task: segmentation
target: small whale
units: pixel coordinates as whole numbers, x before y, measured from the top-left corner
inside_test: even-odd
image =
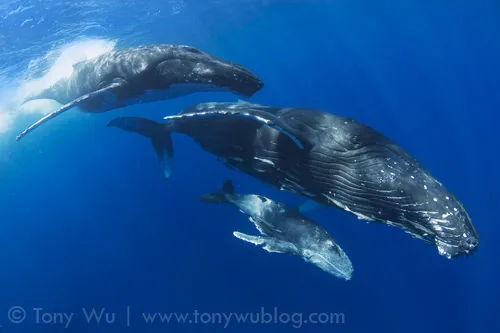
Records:
[[[322,205],[330,205],[354,214],[359,218],[401,228],[413,236],[436,246],[440,254],[448,258],[472,254],[478,247],[479,237],[464,207],[454,196],[410,155],[402,148],[379,132],[357,121],[318,110],[295,108],[280,108],[241,102],[237,103],[204,103],[193,106],[177,115],[165,117],[166,123],[161,124],[140,118],[117,118],[107,125],[138,133],[150,138],[162,164],[165,178],[170,177],[172,166],[172,147],[170,132],[182,133],[191,137],[204,149],[217,156],[226,166],[246,173],[274,187],[301,195]]]
[[[205,202],[218,204],[223,203],[231,204],[243,213],[249,216],[249,220],[255,225],[261,236],[248,235],[240,232],[232,232],[235,237],[258,246],[262,246],[265,251],[296,255],[313,264],[325,271],[341,279],[350,280],[353,272],[353,267],[349,258],[324,229],[303,215],[296,209],[289,208],[285,204],[271,200],[263,196],[254,194],[235,194],[232,182],[227,180],[219,192],[202,195],[198,198]]]
[[[73,72],[69,77],[61,79],[48,89],[27,98],[24,103],[38,99],[52,99],[64,105],[59,109],[47,115],[41,119],[17,136],[16,140],[19,140],[45,122],[70,109],[77,106],[84,112],[103,112],[135,104],[152,102],[182,96],[196,92],[213,91],[229,91],[244,96],[249,97],[262,88],[263,84],[261,80],[248,70],[241,66],[208,54],[189,46],[163,44],[165,45],[150,45],[111,51],[93,59],[77,63],[73,67]]]

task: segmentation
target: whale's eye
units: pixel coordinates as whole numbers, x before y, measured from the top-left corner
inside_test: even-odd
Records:
[[[304,250],[302,254],[303,256],[304,257],[308,259],[310,259],[312,257],[313,253],[311,250],[305,249],[307,250]]]
[[[267,198],[260,196],[256,196],[264,203],[268,201],[268,199]]]

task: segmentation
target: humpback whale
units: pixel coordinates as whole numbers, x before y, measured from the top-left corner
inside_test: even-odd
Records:
[[[334,206],[356,215],[358,218],[399,227],[413,236],[436,246],[440,254],[448,258],[471,254],[477,249],[479,242],[478,235],[463,205],[413,157],[402,148],[381,133],[357,121],[318,110],[295,108],[279,108],[239,102],[235,103],[206,103],[193,106],[177,115],[165,117],[166,123],[161,124],[140,118],[119,118],[111,121],[108,125],[141,134],[151,139],[164,170],[166,179],[170,176],[172,165],[172,146],[170,132],[178,132],[190,136],[207,151],[219,157],[225,165],[248,174],[274,187],[307,197],[322,205]]]
[[[58,81],[51,87],[39,93],[28,97],[25,102],[37,99],[53,99],[64,106],[47,115],[22,132],[15,140],[19,140],[34,129],[54,117],[76,106],[85,112],[103,112],[134,104],[151,102],[185,95],[196,92],[209,91],[229,91],[244,96],[249,97],[262,88],[263,84],[261,80],[248,70],[241,66],[213,56],[189,46],[164,44],[166,45],[150,45],[111,51],[93,59],[75,64],[71,75]]]
[[[262,246],[265,251],[296,255],[339,278],[350,280],[353,270],[352,264],[345,252],[340,248],[329,234],[321,227],[303,215],[296,209],[291,208],[282,203],[271,200],[263,196],[254,194],[236,194],[232,182],[227,180],[219,192],[206,194],[199,197],[202,201],[210,203],[229,203],[248,216],[250,220],[255,226],[262,236],[249,235],[239,232],[232,232],[235,237],[258,246]]]

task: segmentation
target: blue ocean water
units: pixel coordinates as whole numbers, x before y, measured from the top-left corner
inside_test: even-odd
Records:
[[[313,332],[497,332],[500,291],[498,220],[498,112],[500,105],[500,7],[496,1],[392,1],[344,0],[332,1],[243,0],[111,1],[17,1],[0,3],[0,48],[3,60],[0,66],[0,209],[3,218],[0,227],[0,332],[213,332],[286,332],[301,329]],[[15,135],[41,115],[35,111],[22,112],[6,101],[39,77],[59,71],[60,55],[111,47],[118,48],[149,43],[186,44],[241,64],[255,72],[266,84],[250,101],[263,104],[315,108],[356,119],[384,133],[411,153],[464,204],[480,236],[480,249],[474,256],[449,260],[439,256],[435,248],[410,237],[398,229],[357,220],[355,216],[332,208],[314,210],[307,215],[328,230],[350,257],[355,268],[352,280],[346,282],[335,278],[295,257],[269,253],[231,236],[234,229],[255,234],[254,228],[243,215],[230,207],[206,205],[195,197],[218,189],[225,179],[231,178],[240,192],[262,194],[295,206],[304,199],[273,189],[246,175],[228,169],[186,136],[174,135],[175,163],[172,179],[164,183],[149,141],[105,126],[109,120],[121,115],[138,115],[158,120],[196,103],[208,101],[236,101],[234,94],[205,93],[93,115],[72,110],[16,144]],[[310,313],[343,314],[342,323],[324,324],[289,322],[262,324],[230,322],[225,329],[220,323],[145,323],[143,313],[192,313],[196,311],[203,314],[276,312],[306,319]],[[115,322],[87,322],[84,312],[115,312]],[[10,317],[13,306],[23,307],[27,318],[21,323]],[[55,314],[75,314],[67,329]]]

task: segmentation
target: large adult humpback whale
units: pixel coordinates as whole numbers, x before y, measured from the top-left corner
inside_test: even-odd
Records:
[[[235,193],[232,182],[227,180],[219,192],[204,194],[198,198],[203,201],[216,204],[229,203],[243,213],[249,216],[249,220],[253,223],[262,236],[249,235],[239,232],[232,232],[235,237],[258,246],[261,245],[265,251],[296,255],[313,264],[325,271],[339,278],[350,280],[352,275],[353,269],[351,261],[345,253],[328,233],[327,231],[303,215],[296,209],[291,208],[284,204],[256,194],[241,194]]]
[[[64,105],[59,109],[45,116],[20,134],[15,140],[18,140],[48,120],[76,106],[86,112],[103,112],[133,104],[151,102],[180,96],[203,91],[229,91],[245,96],[250,97],[263,86],[262,81],[248,70],[241,66],[213,56],[189,46],[166,45],[150,45],[112,51],[95,58],[75,64],[71,76],[61,79],[48,89],[28,97],[25,102],[37,99],[52,99]]]
[[[220,157],[226,165],[251,175],[275,187],[305,196],[321,204],[338,207],[356,215],[360,218],[400,227],[412,235],[436,246],[440,254],[449,258],[474,253],[479,243],[478,236],[464,207],[450,192],[402,148],[380,133],[369,127],[354,120],[317,110],[294,108],[276,108],[247,103],[206,103],[194,106],[174,116],[164,117],[168,121],[162,124],[139,118],[119,118],[111,121],[109,125],[150,137],[165,171],[165,177],[170,176],[172,151],[170,132],[179,132],[190,136],[206,150]]]

